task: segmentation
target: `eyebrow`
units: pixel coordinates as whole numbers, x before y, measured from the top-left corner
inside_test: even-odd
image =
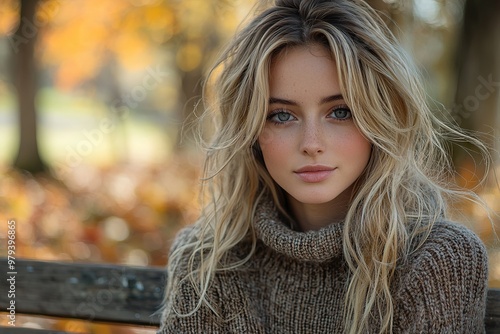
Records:
[[[298,106],[298,102],[281,98],[270,97],[269,100],[269,104],[281,104],[294,106]],[[320,104],[323,104],[339,100],[343,100],[343,96],[341,94],[338,94],[330,96],[321,99]]]

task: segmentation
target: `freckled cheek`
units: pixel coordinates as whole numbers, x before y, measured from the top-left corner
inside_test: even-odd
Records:
[[[274,131],[270,129],[265,128],[261,134],[258,139],[266,165],[269,168],[271,164],[282,164],[286,161],[285,159],[290,156],[290,151],[293,144],[293,136],[290,134],[283,131]]]
[[[267,127],[265,127],[262,132],[259,136],[258,140],[261,147],[262,148],[267,146],[271,144],[276,136],[273,132],[272,130]]]
[[[272,147],[281,146],[282,148],[285,146],[290,146],[292,142],[295,137],[294,132],[287,129],[274,129],[270,127],[265,127],[259,137],[259,143],[261,147],[268,146],[274,146]]]
[[[371,143],[356,129],[346,129],[346,131],[331,131],[328,141],[332,147],[332,149],[338,152],[347,156],[359,159],[364,157],[368,160],[371,150]]]

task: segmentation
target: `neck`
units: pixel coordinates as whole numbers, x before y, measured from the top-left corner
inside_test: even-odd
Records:
[[[303,203],[288,195],[287,198],[288,205],[297,225],[296,228],[301,231],[305,232],[311,230],[318,230],[327,226],[333,223],[337,223],[343,221],[347,213],[349,200],[351,192],[349,188],[330,202],[315,204]]]

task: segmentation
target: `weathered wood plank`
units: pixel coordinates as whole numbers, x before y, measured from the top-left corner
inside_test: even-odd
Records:
[[[485,321],[486,333],[500,333],[500,289],[489,289],[487,297],[487,304]]]
[[[159,316],[153,315],[161,303],[163,296],[165,283],[167,275],[165,268],[149,268],[96,264],[61,263],[25,260],[16,260],[15,291],[15,299],[16,313],[43,315],[97,321],[122,323],[155,326],[159,326]],[[5,269],[0,276],[0,308],[5,311],[11,299],[6,292],[10,289],[9,276]],[[0,263],[4,263],[6,268],[6,258],[1,258]]]
[[[73,333],[55,330],[34,329],[30,328],[12,327],[0,327],[0,333],[13,334],[75,334],[77,333]]]

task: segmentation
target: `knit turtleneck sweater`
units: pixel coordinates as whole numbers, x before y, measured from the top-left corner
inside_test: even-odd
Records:
[[[254,224],[258,239],[255,253],[243,267],[237,269],[217,272],[207,294],[214,311],[203,305],[192,315],[185,317],[177,316],[173,310],[185,314],[196,308],[199,298],[189,280],[182,280],[187,273],[188,255],[169,272],[172,288],[166,292],[166,300],[160,333],[343,333],[343,318],[345,294],[348,278],[348,268],[343,256],[342,245],[343,223],[333,224],[317,231],[300,232],[294,231],[281,221],[272,205],[264,204],[257,211]],[[449,222],[437,222],[423,245],[410,255],[405,263],[398,265],[391,287],[394,308],[393,333],[483,333],[487,277],[487,255],[484,246],[477,236],[463,226]],[[175,241],[172,250],[193,239],[192,227],[180,232]],[[248,244],[242,243],[230,253],[241,258],[248,253]],[[378,333],[376,326],[369,331]]]

